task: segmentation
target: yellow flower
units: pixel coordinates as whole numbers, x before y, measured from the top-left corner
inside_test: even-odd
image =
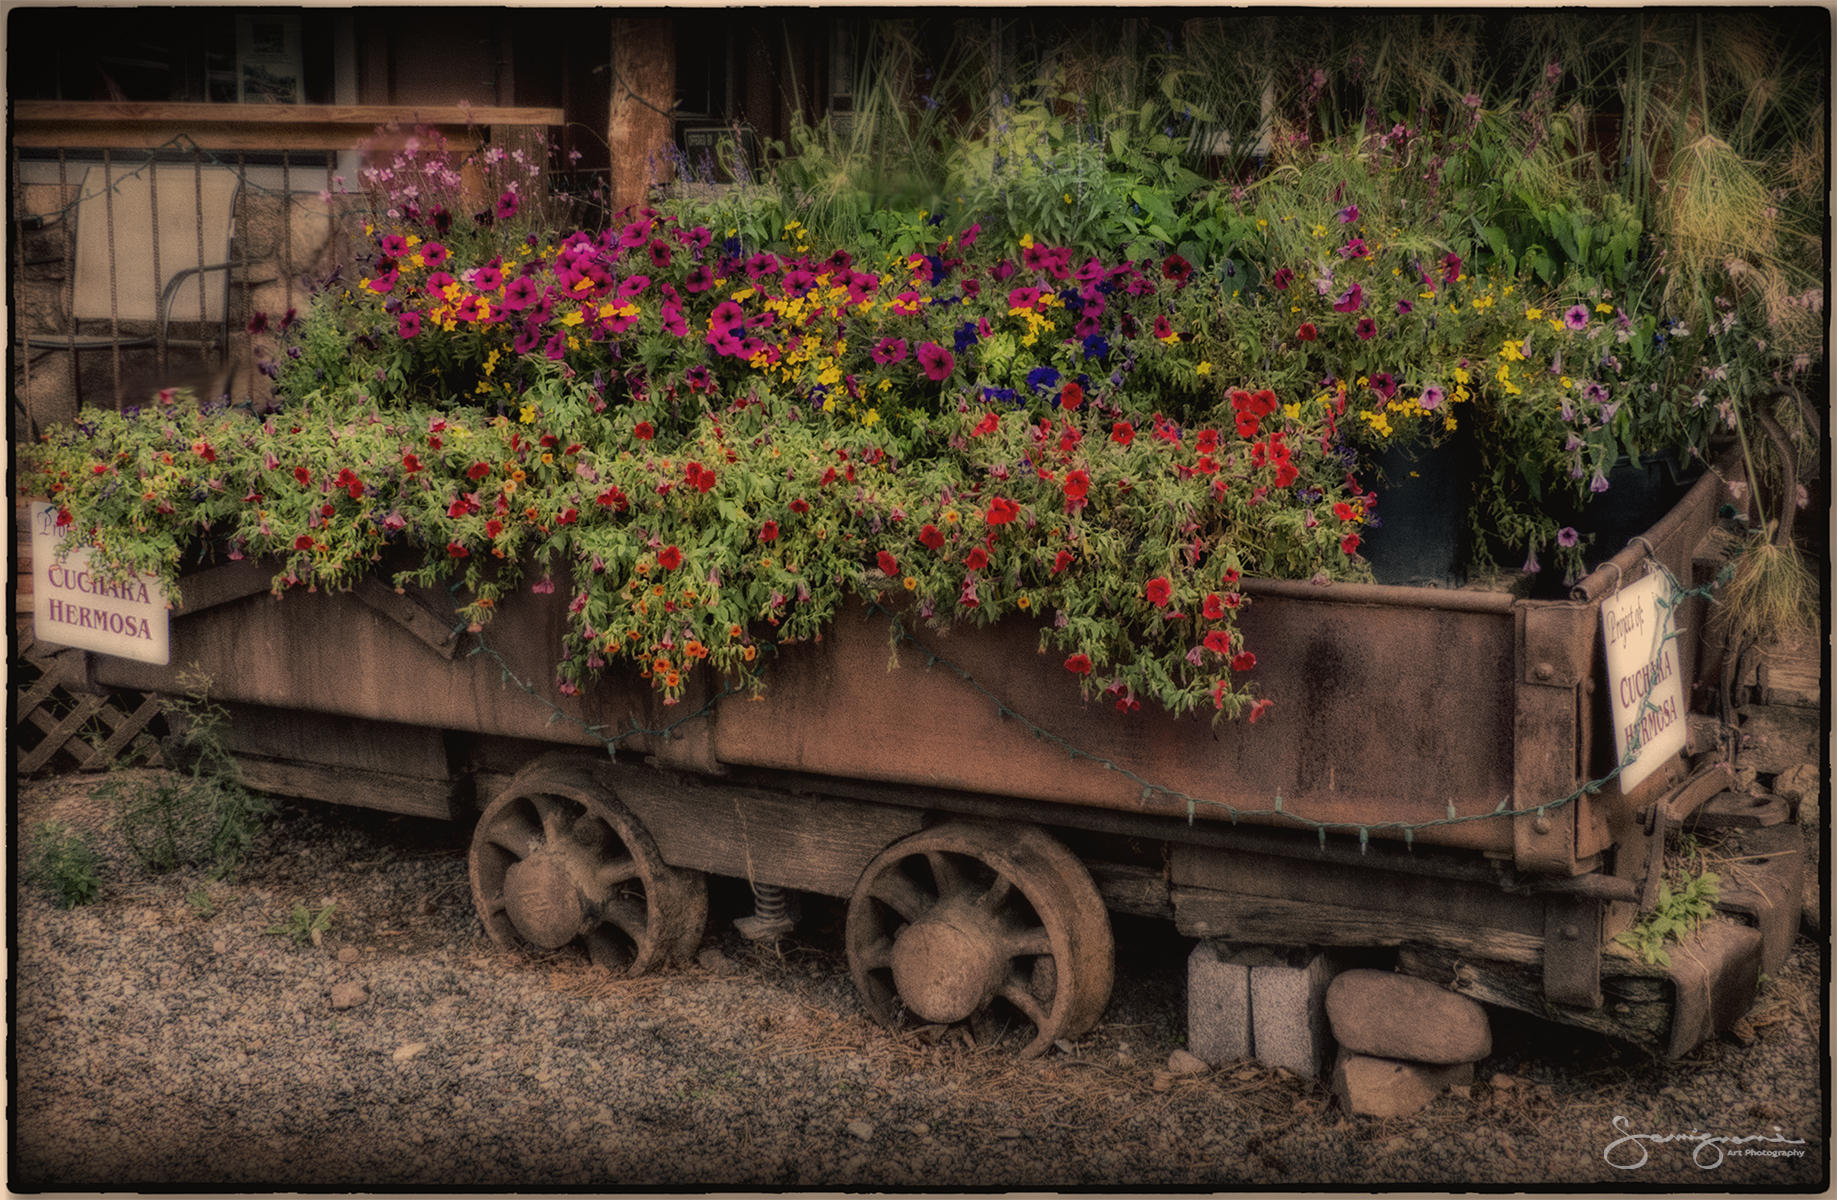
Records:
[[[1322,224],[1315,224],[1312,229],[1312,235],[1317,238],[1325,237],[1326,232],[1326,227]]]
[[[1461,367],[1456,367],[1453,372],[1453,377],[1457,384],[1465,384],[1469,382],[1470,376],[1467,370]]]
[[[521,407],[519,420],[523,424],[530,424],[534,422],[538,411],[534,405],[526,404]]]
[[[1598,313],[1610,313],[1614,311],[1614,306],[1605,302],[1598,302],[1594,310]]]
[[[582,324],[585,319],[584,314],[581,310],[577,309],[568,312],[561,317],[561,324],[564,326],[576,326]]]
[[[1034,244],[1034,239],[1031,233],[1025,233],[1018,239],[1018,244],[1024,249],[1031,248]]]
[[[1525,311],[1525,316],[1527,320],[1534,321],[1541,319],[1543,314],[1541,308],[1535,307],[1528,307]]]
[[[1202,361],[1196,368],[1196,373],[1201,376],[1206,376],[1210,374],[1212,370],[1212,364],[1208,361]]]
[[[1285,418],[1290,420],[1297,419],[1300,414],[1300,404],[1297,402],[1292,402],[1284,405],[1282,410]]]
[[[909,576],[905,576],[902,581],[904,588],[909,591],[915,590],[918,582],[915,577]]]

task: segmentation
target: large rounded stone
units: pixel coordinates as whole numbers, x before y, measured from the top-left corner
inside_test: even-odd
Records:
[[[1421,978],[1377,970],[1355,969],[1339,973],[1326,992],[1326,1011],[1335,1040],[1346,1050],[1356,1054],[1434,1064],[1472,1063],[1484,1058],[1491,1050],[1490,1023],[1482,1005]]]

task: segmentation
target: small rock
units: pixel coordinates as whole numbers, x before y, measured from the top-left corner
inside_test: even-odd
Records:
[[[1072,1042],[1065,1039],[1057,1039],[1054,1044],[1057,1049],[1068,1055],[1075,1053],[1075,1048]]]
[[[734,972],[736,965],[718,946],[706,946],[697,953],[697,962],[702,968],[718,975],[726,975]]]
[[[847,1132],[856,1138],[865,1141],[872,1139],[875,1131],[873,1124],[867,1121],[857,1119],[847,1123],[846,1128]]]
[[[360,952],[354,946],[347,946],[340,949],[337,956],[338,961],[343,964],[349,964],[357,962],[360,957]]]
[[[1517,1086],[1517,1081],[1512,1077],[1503,1073],[1495,1073],[1489,1081],[1492,1088],[1496,1090],[1511,1090]]]
[[[222,954],[227,952],[228,944],[225,940],[219,939],[213,943],[213,951],[217,954]]]
[[[1177,1076],[1202,1074],[1209,1070],[1208,1064],[1188,1051],[1183,1049],[1176,1049],[1171,1053],[1167,1062],[1167,1070]]]
[[[913,1122],[907,1126],[908,1132],[918,1137],[925,1137],[930,1135],[930,1128],[928,1124],[924,1122]]]
[[[1157,1071],[1153,1077],[1152,1088],[1157,1092],[1170,1090],[1174,1078],[1172,1074],[1166,1071]]]
[[[393,1054],[393,1060],[397,1063],[406,1062],[422,1053],[428,1047],[426,1042],[412,1042],[399,1047]]]
[[[1478,1002],[1417,977],[1379,970],[1357,969],[1340,973],[1327,988],[1326,1009],[1335,1039],[1349,1052],[1370,1056],[1442,1065],[1478,1061],[1492,1051],[1490,1024],[1485,1010]]]
[[[1012,1127],[1008,1127],[998,1131],[995,1136],[998,1138],[1008,1140],[1021,1139],[1024,1135],[1020,1129]]]
[[[369,997],[367,989],[362,983],[354,981],[345,981],[334,985],[331,989],[330,996],[331,1007],[335,1010],[350,1009],[367,1001]]]
[[[1472,1084],[1472,1063],[1445,1065],[1407,1062],[1351,1053],[1342,1050],[1332,1076],[1333,1089],[1342,1106],[1350,1113],[1384,1118],[1409,1115],[1420,1110],[1452,1086]]]

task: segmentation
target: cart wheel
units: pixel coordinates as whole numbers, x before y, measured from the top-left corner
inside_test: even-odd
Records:
[[[538,764],[522,772],[487,808],[478,822],[470,853],[470,873],[476,909],[490,937],[502,946],[547,952],[573,946],[598,965],[620,975],[637,976],[666,963],[691,958],[701,943],[707,916],[706,876],[666,865],[643,825],[595,778],[589,766]]]
[[[1093,1027],[1109,1000],[1113,979],[1113,940],[1106,910],[1086,868],[1064,845],[1034,827],[994,827],[955,822],[924,830],[885,849],[864,869],[846,912],[846,946],[854,983],[869,1013],[883,1025],[921,1024],[950,1025],[971,1020],[979,1032],[1018,1016],[1032,1031],[1021,1057],[1035,1057],[1061,1038],[1075,1037]]]

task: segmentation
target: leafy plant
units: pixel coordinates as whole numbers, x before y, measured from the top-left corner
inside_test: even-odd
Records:
[[[178,730],[178,749],[191,760],[183,772],[149,778],[111,779],[96,790],[113,808],[117,826],[135,860],[146,870],[163,874],[183,867],[206,865],[218,879],[232,874],[252,845],[273,805],[264,797],[242,786],[221,730],[228,714],[208,699],[208,679],[181,674],[183,692],[165,700],[168,721]]]
[[[69,908],[93,903],[100,894],[99,857],[85,836],[61,821],[48,820],[36,823],[29,832],[26,853],[25,872],[28,879],[48,892],[62,907]]]
[[[303,904],[295,904],[286,920],[269,927],[264,931],[267,935],[288,937],[300,946],[321,944],[324,933],[329,930],[333,921],[336,907],[332,902],[328,902],[315,909]]]
[[[1649,912],[1632,928],[1616,935],[1616,941],[1637,951],[1645,963],[1669,967],[1669,957],[1664,947],[1667,943],[1682,941],[1713,915],[1719,895],[1719,875],[1705,870],[1682,881],[1675,889],[1671,880],[1660,884],[1657,906]]]

